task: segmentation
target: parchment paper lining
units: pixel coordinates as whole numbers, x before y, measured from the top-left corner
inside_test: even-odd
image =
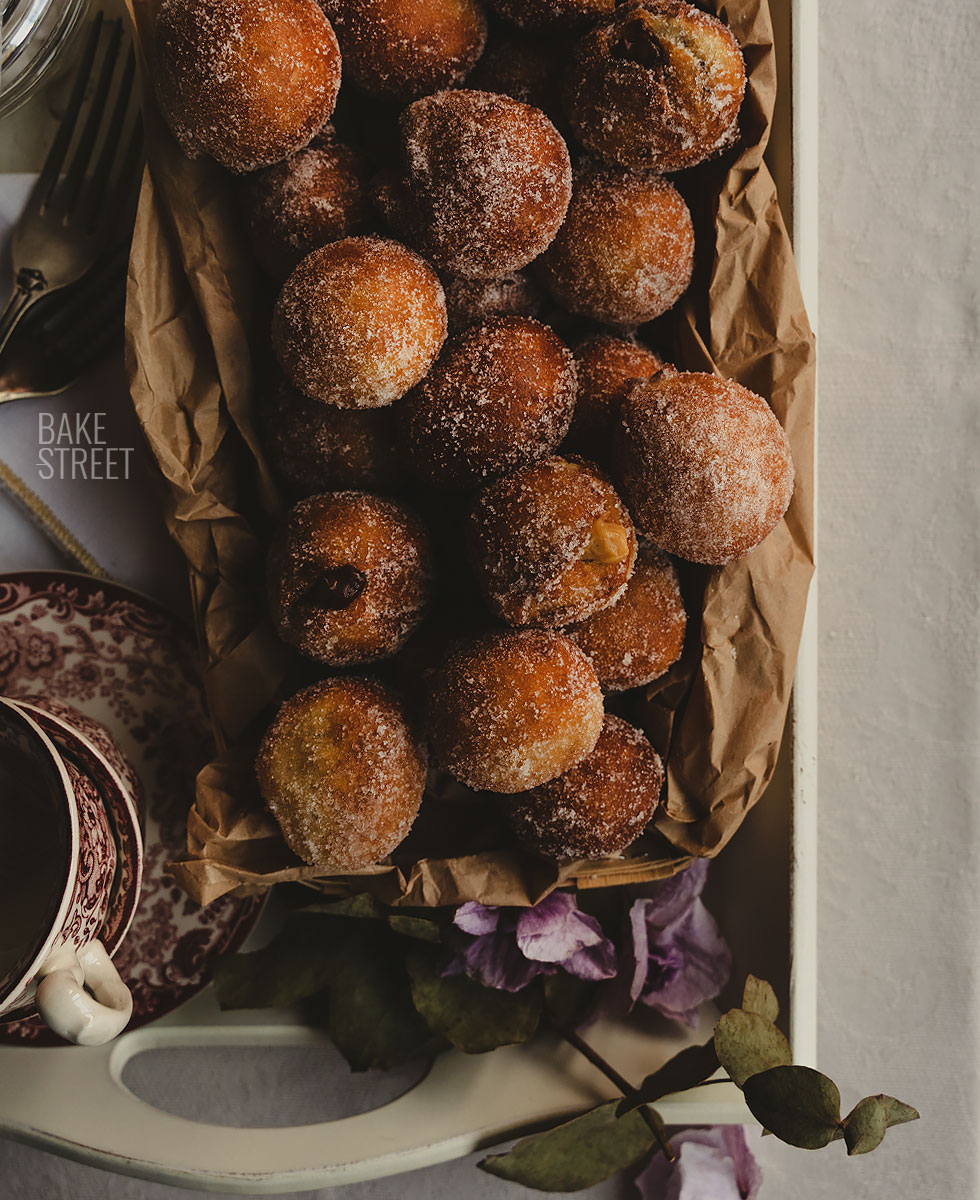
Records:
[[[724,158],[675,177],[694,214],[698,248],[694,283],[678,307],[653,329],[658,345],[674,345],[674,361],[690,370],[715,370],[767,397],[790,437],[797,469],[795,494],[786,518],[759,549],[723,570],[690,570],[686,584],[699,602],[682,661],[650,690],[636,715],[668,760],[665,811],[625,858],[554,867],[497,841],[492,816],[462,812],[471,824],[454,850],[426,846],[424,828],[456,828],[462,805],[449,786],[426,799],[420,824],[394,860],[351,876],[324,876],[296,863],[257,794],[252,769],[256,741],[287,684],[289,658],[266,617],[262,565],[269,531],[283,509],[253,425],[253,406],[268,297],[257,291],[251,255],[240,237],[230,177],[210,160],[186,160],[146,94],[147,163],[130,262],[127,313],[127,362],[134,405],[169,488],[166,522],[188,561],[218,755],[200,774],[188,824],[188,860],[171,866],[176,880],[196,901],[207,903],[232,889],[261,889],[279,881],[305,879],[326,891],[370,890],[390,904],[445,905],[476,899],[495,904],[533,904],[559,882],[589,887],[648,880],[672,874],[698,855],[713,856],[727,843],[772,776],[789,700],[813,559],[813,446],[814,346],[774,185],[763,159],[776,90],[772,28],[766,0],[731,0],[716,7],[743,46],[749,76],[739,142]],[[148,46],[153,0],[129,0],[142,48]]]

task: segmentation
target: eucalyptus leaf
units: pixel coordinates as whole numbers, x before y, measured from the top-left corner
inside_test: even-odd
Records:
[[[388,915],[388,923],[391,929],[396,933],[426,942],[437,943],[441,941],[441,931],[439,926],[435,921],[415,916],[401,914],[396,912]]]
[[[443,1036],[457,1048],[467,1053],[482,1053],[503,1045],[526,1042],[537,1031],[543,1007],[542,990],[536,983],[518,992],[513,993],[481,986],[464,975],[442,976],[439,970],[439,956],[421,945],[409,949],[406,962],[411,980],[411,995],[416,1008],[433,1032]]]
[[[742,1009],[747,1012],[755,1013],[772,1022],[777,1019],[779,1012],[778,1000],[771,985],[766,981],[749,974],[746,979],[743,994]]]
[[[632,1113],[621,1119],[615,1116],[616,1101],[610,1101],[558,1127],[523,1139],[506,1154],[490,1156],[479,1163],[480,1168],[497,1177],[547,1192],[568,1192],[587,1188],[634,1164],[653,1146],[655,1139],[639,1113]]]
[[[774,1067],[792,1064],[792,1053],[787,1039],[770,1020],[756,1013],[733,1009],[722,1016],[715,1027],[714,1046],[719,1062],[737,1086],[742,1087],[750,1077]]]
[[[848,1155],[868,1153],[876,1148],[885,1136],[888,1122],[885,1106],[880,1096],[869,1096],[861,1100],[844,1120],[843,1126]]]
[[[665,1096],[691,1088],[705,1081],[718,1069],[719,1061],[713,1040],[704,1044],[686,1047],[643,1080],[638,1086],[636,1095],[622,1100],[617,1107],[617,1115],[621,1116],[635,1109],[642,1103],[652,1103]]]
[[[378,1067],[390,1067],[425,1053],[432,1041],[431,1031],[414,1006],[407,976],[395,941],[384,926],[358,928],[350,921],[339,940],[337,959],[325,989],[328,1028],[332,1039],[354,1071]]]
[[[385,909],[368,893],[360,893],[337,900],[306,906],[303,911],[305,914],[325,916],[380,920],[385,917]]]
[[[788,1065],[775,1067],[749,1077],[744,1086],[744,1096],[749,1109],[760,1123],[782,1141],[801,1148],[818,1149],[832,1141],[841,1124],[839,1091],[833,1081],[815,1069],[803,1066]]]
[[[920,1119],[918,1111],[913,1107],[888,1095],[879,1094],[877,1098],[884,1104],[888,1128],[894,1126]]]
[[[545,1004],[548,1014],[559,1029],[574,1028],[582,1022],[583,1018],[592,1006],[598,985],[593,981],[578,978],[560,970],[553,975],[545,977],[543,981]]]
[[[290,916],[281,932],[265,947],[255,952],[226,956],[217,962],[214,974],[214,986],[219,1005],[224,1009],[273,1007],[290,1005],[319,991],[326,986],[336,967],[336,946],[331,938],[322,937],[322,922],[308,919],[305,913]]]

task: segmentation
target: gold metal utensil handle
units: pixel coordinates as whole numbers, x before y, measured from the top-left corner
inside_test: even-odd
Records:
[[[89,575],[109,580],[110,575],[51,510],[21,478],[4,463],[0,461],[0,483],[30,517],[59,549],[67,555]]]

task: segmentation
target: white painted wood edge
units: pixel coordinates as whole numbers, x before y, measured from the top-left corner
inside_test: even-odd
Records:
[[[793,744],[793,858],[791,870],[791,928],[790,1033],[795,1062],[815,1066],[817,1054],[817,996],[818,986],[817,936],[818,638],[818,570],[811,582],[795,677],[791,721]],[[794,252],[803,295],[812,329],[817,330],[818,315],[818,0],[792,0],[792,72],[793,230]],[[814,537],[818,545],[818,434],[819,402],[814,413]]]

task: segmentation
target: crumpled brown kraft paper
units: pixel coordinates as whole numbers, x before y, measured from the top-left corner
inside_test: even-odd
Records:
[[[428,795],[415,830],[390,861],[353,875],[326,877],[296,862],[257,795],[252,763],[258,738],[287,686],[288,657],[269,624],[263,590],[264,545],[282,507],[253,425],[257,347],[265,336],[251,257],[239,234],[229,175],[211,161],[185,159],[147,94],[145,109],[148,160],[130,261],[127,314],[127,359],[134,405],[169,488],[168,524],[188,561],[218,755],[201,773],[188,825],[188,860],[170,868],[183,889],[204,904],[233,889],[261,889],[281,881],[303,879],[328,892],[370,891],[389,904],[440,905],[476,899],[495,904],[535,903],[558,883],[594,886],[644,881],[672,874],[698,856],[713,856],[725,845],[771,778],[785,719],[813,561],[813,452],[814,346],[774,185],[763,159],[777,83],[767,0],[725,0],[716,10],[734,29],[745,55],[749,80],[735,152],[674,178],[692,208],[697,234],[696,278],[680,305],[656,325],[657,341],[673,341],[676,362],[688,369],[716,371],[767,397],[790,437],[797,469],[795,494],[786,518],[758,550],[720,570],[690,568],[685,581],[702,613],[693,612],[682,661],[650,689],[637,716],[668,760],[664,813],[623,858],[593,863],[547,864],[508,845],[488,807],[445,794]],[[153,0],[129,0],[141,46],[148,46]]]

